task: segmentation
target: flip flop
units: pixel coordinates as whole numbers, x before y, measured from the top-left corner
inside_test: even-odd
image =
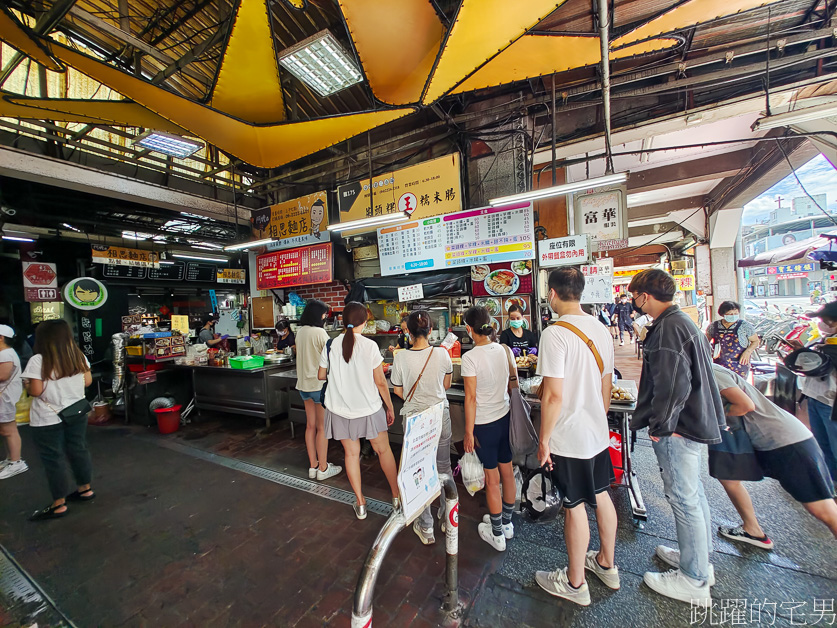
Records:
[[[89,501],[93,500],[96,496],[95,492],[93,492],[91,488],[86,491],[82,492],[76,491],[66,496],[66,501],[82,502]],[[82,494],[88,492],[93,493],[90,495],[86,495]]]
[[[29,517],[29,521],[39,521],[64,517],[69,512],[69,508],[59,513],[55,510],[67,504],[62,504],[55,507],[51,505],[41,510],[36,511]]]

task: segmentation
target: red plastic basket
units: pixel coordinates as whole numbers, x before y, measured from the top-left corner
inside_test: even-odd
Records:
[[[168,434],[173,433],[179,430],[181,417],[181,405],[176,405],[169,408],[159,408],[154,410],[157,420],[159,432],[162,434]]]

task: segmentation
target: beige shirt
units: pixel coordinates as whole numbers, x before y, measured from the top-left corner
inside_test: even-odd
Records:
[[[296,389],[303,392],[315,392],[321,390],[324,382],[318,379],[319,362],[321,353],[329,338],[327,333],[322,327],[304,326],[298,329],[296,333],[296,344],[297,380]]]

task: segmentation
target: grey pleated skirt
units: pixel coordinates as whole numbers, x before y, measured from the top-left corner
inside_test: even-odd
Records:
[[[324,419],[326,438],[336,440],[357,440],[361,438],[373,439],[380,433],[388,430],[386,418],[386,410],[383,405],[378,411],[370,415],[349,419],[334,413],[326,408]]]

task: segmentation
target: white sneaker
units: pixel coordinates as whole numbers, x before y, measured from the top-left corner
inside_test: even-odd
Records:
[[[24,472],[28,470],[27,464],[22,459],[14,462],[9,462],[0,469],[0,479],[7,479]]]
[[[620,346],[624,346],[624,341],[620,341]]]
[[[514,527],[512,522],[508,524],[502,524],[503,534],[506,540],[511,540],[514,536]],[[488,524],[490,526],[491,524],[490,515],[486,514],[483,518],[483,522]]]
[[[661,595],[700,607],[710,607],[712,603],[709,584],[705,583],[701,586],[696,586],[691,579],[684,575],[679,569],[676,569],[662,573],[645,572],[643,580],[647,586]]]
[[[308,475],[309,479],[314,481],[317,477],[318,467],[312,467],[314,468],[309,468]]]
[[[333,465],[332,463],[327,463],[327,469],[324,471],[316,470],[316,479],[319,481],[323,481],[335,476],[342,472],[342,466]]]
[[[593,573],[607,586],[611,589],[616,590],[620,590],[620,581],[618,569],[615,565],[611,568],[607,569],[603,567],[598,563],[597,558],[598,553],[595,549],[587,552],[585,563],[585,569]]]
[[[656,547],[656,556],[664,562],[675,569],[679,569],[680,565],[680,550],[661,545]],[[715,586],[715,577],[714,566],[710,564],[708,582],[709,586]]]
[[[538,585],[551,595],[562,598],[583,606],[589,606],[591,602],[588,585],[585,581],[577,590],[570,585],[567,573],[567,568],[551,572],[541,571],[536,572],[535,578]]]
[[[433,528],[425,529],[421,527],[417,519],[413,524],[412,528],[415,533],[419,538],[424,545],[430,545],[435,543],[435,536]]]
[[[478,531],[481,538],[498,551],[502,552],[506,550],[506,540],[504,535],[494,535],[491,524],[481,523],[478,526]]]
[[[0,461],[0,469],[4,468],[6,466],[11,462],[9,459],[5,459],[5,460]]]

